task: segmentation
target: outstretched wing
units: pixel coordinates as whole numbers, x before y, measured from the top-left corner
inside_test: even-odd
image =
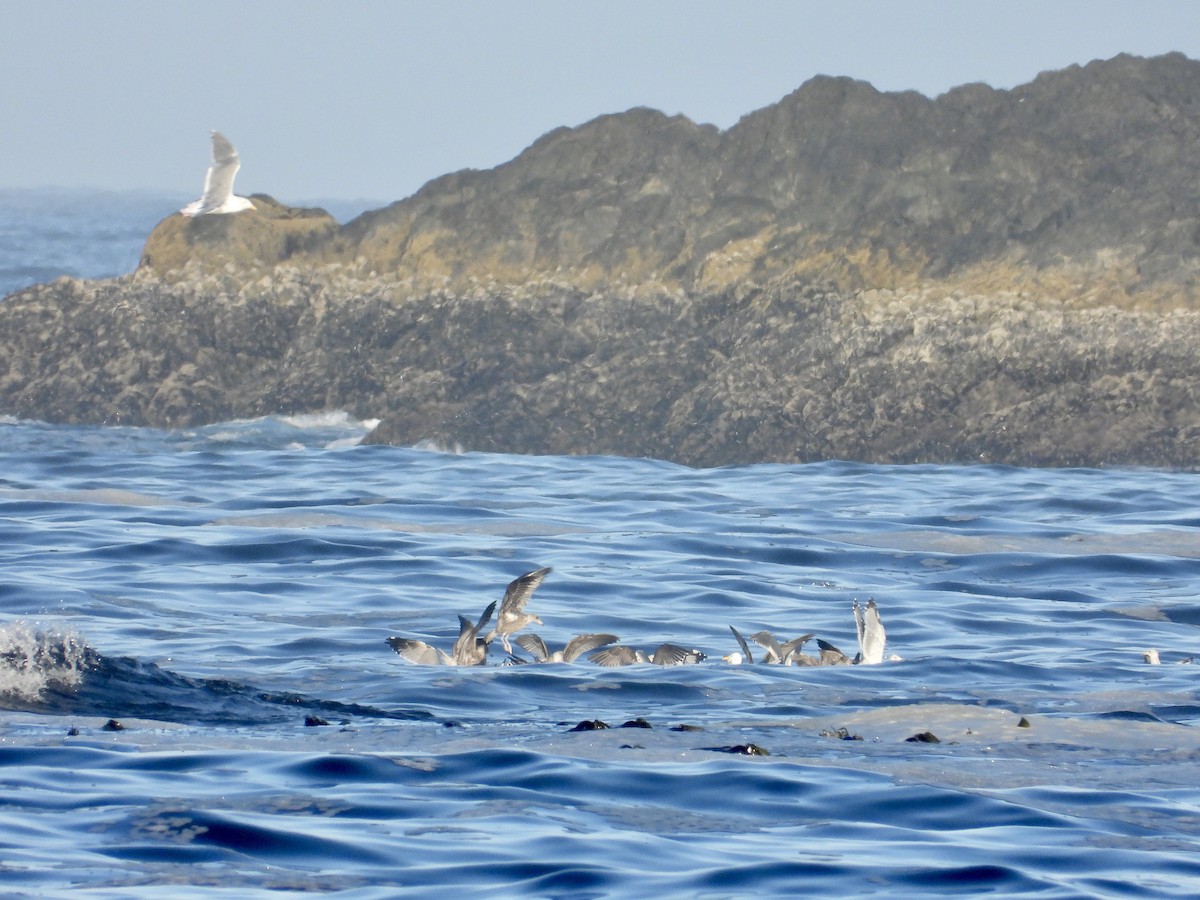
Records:
[[[696,649],[689,649],[670,643],[663,643],[656,649],[651,660],[655,664],[664,666],[675,665],[684,665],[695,664],[707,657]]]
[[[856,601],[853,606],[859,640],[859,653],[857,661],[861,664],[877,664],[882,662],[886,641],[886,635],[879,614],[875,600],[869,599],[864,610]]]
[[[496,602],[492,601],[484,610],[474,628],[476,633],[482,630],[490,620],[496,607]]]
[[[500,605],[501,618],[521,612],[537,587],[551,570],[548,566],[520,576],[509,584]]]
[[[473,623],[463,615],[459,614],[460,631],[452,651],[454,660],[460,665],[470,665],[481,664],[486,658],[486,648],[481,653],[478,649],[479,642],[477,636],[479,631],[490,619],[495,607],[494,601],[484,611],[477,623]]]
[[[593,652],[589,655],[589,659],[602,667],[616,667],[630,665],[642,661],[634,648],[619,646],[608,646]]]
[[[207,171],[204,194],[202,200],[206,206],[210,205],[214,208],[221,206],[232,194],[235,177],[240,167],[240,159],[234,146],[220,133],[212,131],[212,164]]]
[[[514,638],[517,644],[539,661],[546,661],[550,656],[549,651],[543,639],[538,635],[534,633],[527,633]]]
[[[563,658],[565,662],[572,662],[584,653],[614,643],[618,640],[617,635],[602,633],[594,634],[581,634],[569,641],[563,651]]]
[[[783,652],[776,638],[768,631],[764,630],[752,635],[751,640],[763,647],[767,652],[765,662],[783,663]]]
[[[735,627],[731,625],[730,630],[737,641],[747,664],[753,664],[753,656],[745,640]]]
[[[232,197],[234,180],[240,165],[239,155],[233,145],[220,133],[212,131],[212,162],[206,173],[204,189],[201,198],[184,208],[183,212],[190,216],[201,215],[218,210]]]
[[[778,647],[781,653],[781,661],[786,663],[796,655],[807,641],[814,637],[814,633],[809,633],[789,640]]]
[[[446,662],[445,654],[424,642],[417,640],[393,636],[385,639],[389,646],[398,654],[413,663],[429,665],[440,665]]]

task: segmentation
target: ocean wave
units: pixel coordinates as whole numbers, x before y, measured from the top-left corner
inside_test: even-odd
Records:
[[[81,682],[84,672],[95,661],[95,655],[79,636],[71,632],[48,631],[26,621],[15,621],[0,625],[0,702],[4,697],[29,703],[39,701],[47,690],[71,690]]]
[[[356,445],[379,424],[379,418],[357,419],[341,409],[316,413],[274,414],[255,418],[230,420],[180,432],[185,438],[199,438],[211,444],[252,446],[256,448],[295,449],[319,448],[334,449]]]

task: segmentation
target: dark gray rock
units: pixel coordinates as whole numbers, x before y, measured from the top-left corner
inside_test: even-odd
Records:
[[[1108,279],[1110,303],[1155,285],[1186,285],[1200,268],[1200,64],[1177,53],[1151,59],[1123,56],[1047,74],[1008,92],[970,84],[933,99],[912,92],[889,94],[848,78],[817,77],[777,103],[748,115],[725,132],[642,108],[549,133],[512,161],[487,172],[458,172],[431,183],[413,197],[348,223],[321,259],[366,260],[374,269],[436,285],[465,286],[470,278],[520,284],[546,276],[592,288],[616,282],[665,281],[692,289],[815,273],[852,289],[892,285],[907,277],[943,279],[998,265],[1006,274],[1071,268],[1073,281]]]
[[[336,269],[314,274],[282,269],[248,286],[210,281],[172,285],[150,278],[87,285],[67,280],[13,295],[0,308],[0,397],[10,414],[64,421],[182,426],[269,413],[339,408],[384,420],[370,441],[527,453],[603,453],[664,458],[695,465],[838,458],[887,462],[999,462],[1040,465],[1139,465],[1194,467],[1200,462],[1200,314],[1074,308],[1054,301],[988,297],[928,298],[897,292],[842,293],[826,285],[793,281],[691,294],[661,288],[589,293],[552,285],[494,290],[464,297],[444,291],[413,298],[375,280],[358,282]]]
[[[1200,461],[1200,316],[1196,302],[1200,233],[1200,65],[1177,54],[1148,60],[1124,57],[1043,75],[1009,92],[971,84],[936,98],[880,92],[850,79],[819,78],[725,131],[640,109],[548,134],[513,161],[490,171],[448,174],[405,200],[340,227],[320,211],[292,210],[256,196],[264,211],[190,221],[173,215],[152,233],[139,274],[107,282],[60,281],[15,294],[0,303],[0,413],[54,421],[188,426],[230,418],[339,408],[383,421],[371,441],[530,453],[604,453],[665,458],[695,465],[838,458],[887,462],[1002,462],[1022,464],[1196,466]]]

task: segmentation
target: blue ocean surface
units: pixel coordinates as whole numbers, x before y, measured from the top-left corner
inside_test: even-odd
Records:
[[[0,420],[0,880],[13,895],[186,896],[313,891],[368,897],[412,895],[585,897],[834,895],[1181,896],[1200,891],[1200,663],[1200,477],[1166,472],[825,464],[692,469],[653,460],[512,456],[357,445],[368,424],[335,415],[234,422],[180,432]],[[418,666],[391,652],[386,637],[407,636],[450,650],[461,612],[473,620],[515,577],[543,565],[553,569],[529,603],[551,648],[582,632],[609,631],[636,648],[672,641],[708,655],[695,666],[510,663],[496,642],[484,667]],[[857,645],[851,602],[875,598],[889,639],[883,664],[804,667],[724,662],[738,646],[728,626],[790,637],[809,631],[851,653]],[[573,730],[600,719],[609,729]]]

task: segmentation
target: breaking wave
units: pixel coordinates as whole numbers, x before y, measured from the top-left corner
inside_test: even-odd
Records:
[[[59,632],[43,630],[28,622],[16,621],[0,625],[0,697],[11,698],[27,702],[37,702],[48,689],[69,690],[78,686],[86,669],[96,661],[97,656],[78,635],[71,632]]]

